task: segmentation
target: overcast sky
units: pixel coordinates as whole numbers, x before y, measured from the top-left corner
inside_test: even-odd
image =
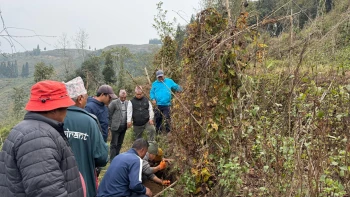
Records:
[[[38,35],[57,36],[56,38],[49,37],[35,38],[14,38],[24,46],[24,48],[15,42],[16,52],[20,51],[31,50],[39,44],[42,50],[45,46],[48,50],[56,48],[57,38],[65,32],[71,38],[81,29],[85,30],[89,35],[88,44],[92,49],[96,47],[98,49],[114,44],[147,44],[149,39],[158,37],[156,30],[152,26],[154,17],[157,13],[156,4],[161,0],[61,0],[0,0],[0,9],[6,26],[34,30]],[[168,10],[168,16],[169,20],[176,17],[178,23],[183,24],[187,24],[175,11],[179,13],[185,19],[189,21],[192,14],[196,14],[200,9],[200,0],[163,0],[163,9]],[[12,29],[8,28],[9,35],[22,36],[27,36],[34,35],[32,31]],[[11,52],[10,44],[1,36],[0,52]],[[5,35],[4,30],[0,35]],[[75,44],[71,43],[71,49]]]

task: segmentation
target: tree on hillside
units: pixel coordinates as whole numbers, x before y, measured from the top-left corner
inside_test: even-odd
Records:
[[[89,36],[87,32],[85,30],[81,29],[79,29],[79,30],[76,34],[74,38],[74,42],[77,49],[79,49],[83,57],[83,63],[85,60],[85,49],[86,49],[88,45],[87,44]]]
[[[185,38],[186,30],[185,32],[185,27],[180,26],[180,24],[178,24],[175,36],[175,40],[177,44],[176,57],[178,62],[179,61],[181,60],[181,49]]]
[[[12,77],[13,78],[17,78],[18,76],[18,67],[16,59],[15,62],[12,63],[12,75],[11,73]]]
[[[57,42],[56,46],[57,45],[56,47],[62,50],[62,54],[65,58],[66,54],[66,51],[69,47],[70,46],[70,42],[68,38],[67,33],[62,33],[62,35],[58,38]]]
[[[174,27],[176,20],[172,22],[166,21],[166,17],[167,11],[162,9],[162,2],[157,4],[158,14],[154,18],[155,24],[154,22],[153,27],[157,30],[158,34],[161,38],[162,44],[161,50],[155,55],[153,64],[154,66],[154,70],[160,69],[164,70],[167,75],[168,76],[176,81],[177,81],[181,68],[176,62],[177,52],[177,48],[178,44],[174,39],[177,35],[179,40],[181,35],[180,31],[176,36],[176,31]]]
[[[23,88],[18,88],[14,87],[14,93],[13,91],[12,96],[14,99],[14,105],[13,110],[16,117],[17,118],[22,117],[24,113],[25,99],[26,95]]]
[[[33,55],[35,56],[39,56],[41,51],[38,43],[37,48],[33,49]]]
[[[69,76],[69,71],[70,71],[69,67],[70,67],[72,61],[72,57],[67,52],[68,47],[69,49],[70,43],[70,42],[66,33],[62,33],[62,35],[58,38],[57,45],[56,47],[60,49],[61,49],[62,55],[63,56],[62,63],[64,65],[65,79],[67,80]]]
[[[95,92],[96,88],[98,87],[99,83],[101,80],[100,62],[100,57],[96,56],[91,56],[90,58],[83,62],[81,68],[80,68],[75,71],[76,76],[80,76],[86,84],[86,89],[91,92]]]
[[[21,77],[24,77],[25,67],[24,63],[22,66],[21,75]]]
[[[54,73],[54,67],[51,65],[46,66],[44,62],[40,62],[35,65],[34,77],[34,81],[37,82],[44,80],[50,79]]]
[[[133,56],[129,50],[129,49],[125,47],[120,47],[122,48],[117,48],[117,63],[118,69],[117,86],[118,89],[126,88],[126,79],[127,75],[124,68],[126,60],[133,57]]]
[[[26,64],[25,63],[22,67],[21,76],[24,77],[28,77],[29,75],[29,66],[27,61]]]
[[[6,63],[5,62],[1,62],[0,67],[0,77],[6,77]]]
[[[113,66],[113,61],[112,57],[111,52],[107,52],[107,54],[105,56],[105,66],[102,72],[102,75],[103,73],[105,83],[109,84],[113,84],[116,80],[116,75],[115,70]]]
[[[126,61],[131,60],[129,59],[133,58],[133,54],[130,52],[128,48],[124,47],[116,47],[111,49],[107,52],[102,53],[102,57],[105,57],[109,52],[111,55],[113,60],[114,59],[116,63],[116,70],[118,74],[117,79],[117,88],[119,89],[126,88],[126,77],[127,73],[125,71],[125,67]]]
[[[173,37],[174,37],[176,20],[175,17],[172,22],[167,21],[166,19],[166,15],[168,11],[162,8],[163,2],[156,3],[158,12],[156,16],[154,16],[154,24],[151,25],[157,30],[158,34],[163,42],[163,39],[168,36]]]

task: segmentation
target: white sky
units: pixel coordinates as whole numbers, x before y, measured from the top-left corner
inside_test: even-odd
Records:
[[[154,17],[157,13],[156,4],[161,0],[59,0],[0,0],[0,7],[5,24],[8,27],[24,28],[33,30],[40,35],[58,36],[55,38],[42,37],[42,41],[38,38],[14,38],[18,41],[25,47],[25,49],[16,43],[16,52],[20,51],[31,50],[39,44],[42,50],[45,46],[48,50],[56,48],[57,38],[63,33],[66,33],[70,39],[78,32],[80,28],[85,30],[89,35],[88,44],[93,50],[96,46],[97,50],[113,44],[147,44],[150,38],[154,38],[158,37],[156,30],[152,26]],[[176,17],[178,23],[183,24],[187,23],[173,11],[180,12],[182,17],[189,21],[192,14],[196,14],[200,8],[200,0],[163,0],[163,9],[168,11],[167,15],[169,20]],[[8,29],[10,35],[25,36],[29,36],[35,33],[25,30]],[[0,48],[1,52],[11,52],[10,44],[2,37],[0,37]],[[71,40],[71,48],[75,47]],[[5,35],[2,31],[0,35]]]

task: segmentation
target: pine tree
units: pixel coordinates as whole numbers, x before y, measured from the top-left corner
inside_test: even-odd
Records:
[[[5,77],[5,71],[6,67],[5,62],[1,62],[0,67],[0,77]]]
[[[21,77],[25,77],[25,65],[23,63],[21,73]]]
[[[105,57],[105,66],[102,72],[102,73],[104,77],[105,83],[106,83],[110,84],[115,83],[116,79],[116,74],[113,65],[113,61],[112,56],[110,52],[108,52]]]
[[[15,60],[13,68],[14,72],[14,76],[12,77],[17,78],[18,76],[18,68],[17,61]]]
[[[29,75],[29,66],[28,62],[26,62],[25,67],[25,75],[23,76],[28,77]]]

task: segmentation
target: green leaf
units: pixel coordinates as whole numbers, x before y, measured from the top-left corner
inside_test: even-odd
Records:
[[[267,172],[269,168],[269,166],[264,166],[263,168],[264,172]]]
[[[323,118],[324,116],[324,112],[323,111],[319,111],[317,114],[318,119],[319,118]]]
[[[338,164],[338,163],[334,161],[330,163],[332,164],[330,165],[337,166]]]
[[[228,70],[231,75],[234,76],[236,75],[235,71],[232,69],[230,69]]]

